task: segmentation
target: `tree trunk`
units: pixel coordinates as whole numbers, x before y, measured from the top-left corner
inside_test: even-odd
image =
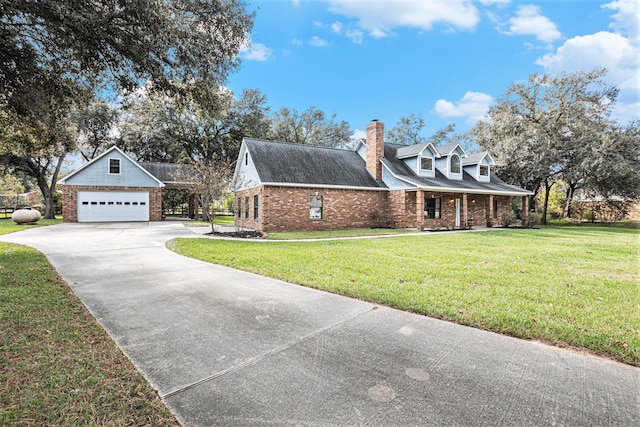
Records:
[[[542,226],[543,225],[547,225],[547,212],[550,193],[550,191],[554,183],[549,184],[549,180],[545,180],[544,182],[545,192],[541,221]]]
[[[571,210],[571,206],[574,195],[575,189],[575,185],[569,183],[567,187],[566,195],[566,199],[563,213],[563,217],[564,219],[568,219],[570,218],[572,213]]]
[[[55,219],[54,191],[51,190],[56,186],[51,187],[47,184],[46,180],[46,176],[41,175],[37,179],[38,186],[43,196],[45,204],[45,211],[43,217],[45,219]]]
[[[37,184],[43,195],[45,203],[45,211],[43,217],[45,219],[55,219],[55,190],[57,183],[58,176],[66,154],[63,154],[57,159],[57,163],[54,171],[52,175],[50,185],[47,181],[47,168],[42,168],[37,177]]]

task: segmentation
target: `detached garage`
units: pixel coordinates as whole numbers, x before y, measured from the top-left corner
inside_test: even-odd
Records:
[[[76,170],[61,180],[63,185],[62,200],[64,222],[106,222],[129,221],[160,221],[162,217],[162,189],[165,185],[145,169],[114,145],[100,156]]]

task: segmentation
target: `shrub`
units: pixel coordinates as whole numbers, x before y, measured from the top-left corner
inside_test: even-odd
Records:
[[[505,212],[500,215],[501,226],[505,227],[509,227],[513,225],[516,221],[517,220],[516,215],[512,212]]]

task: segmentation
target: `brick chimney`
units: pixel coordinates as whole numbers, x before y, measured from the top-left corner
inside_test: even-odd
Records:
[[[374,120],[368,124],[366,128],[366,166],[368,170],[376,180],[382,180],[382,166],[380,160],[380,158],[384,156],[384,123],[377,120]]]

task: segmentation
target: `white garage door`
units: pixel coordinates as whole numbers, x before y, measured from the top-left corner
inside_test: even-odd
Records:
[[[78,222],[102,222],[125,221],[149,221],[149,192],[98,192],[80,191],[78,194]]]

